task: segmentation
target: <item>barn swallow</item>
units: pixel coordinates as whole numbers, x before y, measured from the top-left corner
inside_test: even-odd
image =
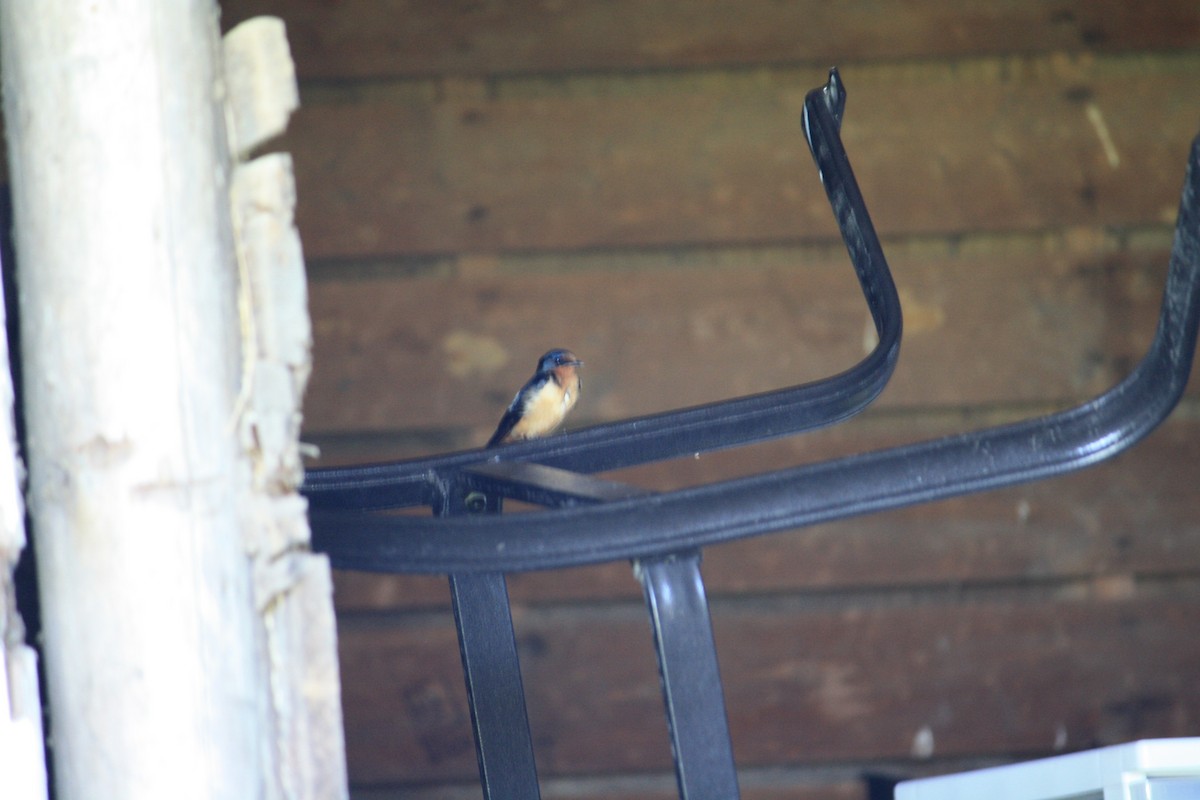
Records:
[[[540,358],[535,374],[514,397],[486,447],[490,447],[547,435],[559,426],[577,401],[582,384],[577,368],[584,364],[569,350],[555,349],[546,353]]]

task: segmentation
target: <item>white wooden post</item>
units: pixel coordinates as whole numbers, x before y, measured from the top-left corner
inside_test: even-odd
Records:
[[[277,165],[274,189],[263,189],[261,164],[233,165],[255,145],[226,126],[233,117],[214,0],[7,0],[0,4],[0,46],[14,201],[29,447],[29,501],[37,539],[54,767],[61,798],[178,798],[343,797],[345,785],[327,562],[307,552],[303,501],[296,495],[298,403],[308,368],[302,281],[262,272],[273,264],[298,268],[299,247],[291,221],[290,172]],[[292,305],[275,320],[271,302],[281,299]],[[264,203],[246,211],[247,195]]]
[[[24,506],[21,493],[22,468],[13,422],[13,386],[10,372],[3,292],[0,290],[0,797],[9,800],[45,800],[47,796],[46,772],[43,754],[41,713],[35,651],[24,644],[24,627],[15,604],[14,569],[25,545]]]

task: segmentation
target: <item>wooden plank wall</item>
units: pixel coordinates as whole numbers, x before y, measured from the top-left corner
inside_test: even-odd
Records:
[[[542,350],[568,345],[588,361],[577,426],[816,379],[849,366],[870,347],[866,315],[798,125],[803,96],[837,63],[850,93],[843,135],[903,295],[907,332],[896,377],[872,411],[837,430],[617,476],[657,489],[686,485],[1018,419],[1083,399],[1114,384],[1140,356],[1152,333],[1188,145],[1200,127],[1200,7],[1193,0],[832,3],[737,0],[413,1],[227,0],[223,25],[263,12],[285,18],[301,78],[303,109],[282,146],[295,154],[315,328],[315,372],[307,401],[306,434],[332,463],[403,457],[481,444]],[[1097,469],[1048,482],[711,549],[704,562],[746,798],[864,798],[863,773],[927,774],[1141,738],[1200,734],[1200,469],[1200,410],[1194,385],[1179,413],[1140,447]],[[511,586],[545,797],[668,798],[674,787],[648,628],[627,564],[514,577]],[[447,594],[441,580],[344,574],[337,584],[349,759],[358,798],[480,796]]]

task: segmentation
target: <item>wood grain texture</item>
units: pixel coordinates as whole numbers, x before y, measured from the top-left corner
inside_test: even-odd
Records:
[[[1163,593],[1136,589],[1110,598],[1058,594],[891,602],[826,606],[789,602],[716,604],[714,623],[737,758],[741,766],[912,757],[916,737],[932,738],[932,752],[940,756],[969,756],[984,753],[1047,754],[1057,746],[1077,748],[1154,736],[1187,735],[1200,721],[1200,698],[1191,689],[1200,661],[1200,638],[1178,635],[1200,613],[1200,588],[1182,583]],[[669,750],[647,620],[638,608],[620,606],[587,614],[516,610],[516,624],[540,770],[546,777],[669,769]],[[452,626],[447,615],[414,624],[345,626],[341,636],[349,758],[354,779],[366,785],[468,779],[476,767]]]
[[[861,771],[850,768],[839,770],[787,770],[739,771],[741,800],[864,800],[866,779]],[[541,781],[540,796],[545,800],[678,800],[675,776],[670,773],[650,773],[633,776],[581,777],[553,778]],[[439,784],[425,787],[386,785],[355,789],[354,800],[479,800],[480,794],[479,786],[462,784]],[[892,765],[883,765],[885,773]],[[896,774],[893,767],[889,775]]]
[[[298,220],[309,258],[360,258],[418,254],[762,243],[832,237],[837,234],[799,125],[804,95],[826,80],[822,70],[765,69],[744,72],[638,76],[604,81],[527,81],[404,90],[309,92],[284,144],[295,156],[299,190]],[[876,225],[884,235],[1026,230],[1078,225],[1136,225],[1172,223],[1200,96],[1200,55],[1193,52],[1142,60],[1131,57],[1016,57],[955,64],[847,65],[842,73],[850,95],[842,135]]]
[[[306,405],[306,436],[325,447],[325,463],[411,456],[481,444],[542,351],[571,346],[588,362],[571,428],[829,376],[857,361],[871,344],[866,314],[799,126],[803,98],[838,63],[850,94],[842,135],[900,288],[906,327],[899,368],[875,410],[831,431],[607,476],[658,489],[709,482],[1019,419],[1095,395],[1129,372],[1154,329],[1184,163],[1200,105],[1200,7],[1190,0],[1133,5],[1116,0],[1017,0],[989,4],[639,0],[460,2],[377,0],[226,0],[223,25],[260,12],[284,17],[302,79],[303,109],[282,146],[295,155],[315,329],[315,370]],[[707,549],[704,563],[746,799],[847,800],[864,796],[858,773],[878,766],[931,772],[1196,729],[1200,701],[1193,687],[1200,646],[1188,633],[1200,605],[1200,532],[1194,464],[1200,463],[1200,423],[1193,385],[1181,414],[1119,459],[1061,479]],[[510,577],[545,798],[617,799],[674,797],[658,681],[639,588],[626,564]],[[336,575],[349,753],[356,795],[365,799],[479,797],[459,660],[444,580],[343,573]],[[928,731],[933,759],[913,756]]]
[[[808,0],[784,4],[767,0],[720,0],[698,3],[687,0],[575,0],[566,3],[523,0],[500,2],[384,2],[377,0],[226,0],[222,2],[224,27],[259,13],[284,17],[302,78],[328,79],[668,69],[792,62],[821,65],[850,61],[1015,52],[1102,51],[1193,46],[1200,37],[1200,10],[1189,0],[1158,1],[1134,6],[1120,0],[1043,2],[1032,0],[959,6],[931,0],[885,4],[861,0],[831,4]]]
[[[465,267],[446,278],[374,277],[314,282],[310,294],[315,336],[314,371],[305,410],[308,434],[462,427],[470,429],[481,446],[541,353],[553,345],[571,348],[585,360],[583,393],[568,427],[662,411],[811,381],[841,372],[862,358],[873,343],[866,307],[844,255],[806,264],[804,254],[783,252],[767,264],[732,257],[716,268],[681,267],[635,273],[604,269],[519,273]],[[902,252],[891,259],[905,312],[906,332],[898,369],[879,403],[885,407],[1023,403],[1085,398],[1103,391],[1123,377],[1142,354],[1154,331],[1167,258],[1165,250],[1106,252],[1085,242],[1078,249],[953,256]]]

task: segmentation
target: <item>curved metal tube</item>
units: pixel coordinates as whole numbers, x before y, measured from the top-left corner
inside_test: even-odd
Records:
[[[433,520],[314,512],[314,546],[328,553],[336,566],[368,570],[429,573],[542,569],[649,556],[995,488],[1067,472],[1112,456],[1142,438],[1169,414],[1185,388],[1195,351],[1200,308],[1200,137],[1192,147],[1158,327],[1148,353],[1129,377],[1110,391],[1079,407],[1019,423],[645,498],[537,513]]]
[[[568,434],[487,450],[474,450],[426,459],[308,471],[302,489],[314,509],[372,510],[432,503],[441,481],[461,467],[484,461],[529,461],[583,473],[593,473],[794,434],[841,421],[861,411],[875,399],[889,380],[898,357],[903,323],[897,291],[838,133],[846,95],[836,70],[832,70],[827,85],[808,94],[804,112],[805,133],[863,291],[880,339],[868,357],[841,374],[813,383],[645,417],[606,424]]]

